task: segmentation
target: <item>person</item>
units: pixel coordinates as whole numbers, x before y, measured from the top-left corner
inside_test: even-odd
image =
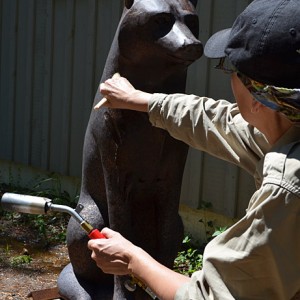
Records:
[[[217,237],[208,243],[204,252],[203,269],[196,272],[190,278],[172,271],[153,259],[149,254],[126,239],[119,233],[107,228],[101,231],[108,239],[100,240],[89,240],[88,246],[97,265],[106,273],[121,275],[132,275],[143,282],[161,299],[251,299],[276,300],[300,298],[300,236],[298,231],[300,227],[300,0],[253,0],[237,18],[232,27],[214,34],[205,45],[205,56],[221,61],[217,67],[231,74],[231,84],[236,103],[193,95],[177,94],[169,95],[157,93],[153,94],[137,90],[124,77],[114,77],[101,84],[100,91],[107,100],[105,106],[110,108],[127,109],[148,112],[150,121],[153,125],[167,130],[174,138],[182,140],[190,146],[235,164],[248,171],[254,177],[257,189],[251,198],[244,217]]]

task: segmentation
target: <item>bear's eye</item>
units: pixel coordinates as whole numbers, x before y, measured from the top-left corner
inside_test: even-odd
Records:
[[[198,38],[199,32],[199,20],[197,16],[195,15],[187,15],[184,17],[184,21],[187,26],[196,38]]]
[[[175,18],[174,17],[172,14],[165,13],[161,13],[153,16],[151,20],[153,28],[153,33],[156,39],[164,36],[168,34],[171,30],[175,22]]]
[[[173,25],[175,20],[174,19],[173,15],[172,14],[162,13],[160,14],[159,14],[155,16],[155,20],[154,20],[157,25],[160,26],[171,26]]]

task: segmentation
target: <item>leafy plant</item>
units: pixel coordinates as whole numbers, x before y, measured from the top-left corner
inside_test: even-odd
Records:
[[[10,261],[13,267],[14,265],[14,267],[19,266],[24,264],[28,264],[31,263],[32,259],[31,256],[27,255],[19,255],[21,256],[16,256],[12,258],[11,259]]]
[[[188,234],[182,241],[182,246],[183,250],[179,252],[177,256],[174,261],[173,269],[177,272],[185,275],[190,276],[196,271],[201,270],[203,265],[203,252],[207,243],[217,236],[224,232],[228,227],[215,227],[213,220],[208,220],[205,211],[212,207],[211,203],[206,202],[202,202],[201,207],[204,211],[204,217],[198,221],[202,223],[205,229],[205,240],[200,247],[194,246],[191,238]]]
[[[56,174],[52,173],[54,174],[50,174],[48,178],[43,178],[38,181],[33,187],[33,192],[35,196],[45,197],[51,199],[53,203],[63,205],[67,205],[73,207],[74,209],[78,201],[79,195],[78,191],[77,190],[75,196],[72,197],[67,191],[62,190],[61,182],[60,177]]]
[[[212,220],[208,220],[207,217],[206,211],[212,208],[212,203],[203,201],[201,201],[200,205],[200,209],[204,210],[203,211],[203,218],[202,218],[198,221],[203,224],[205,232],[205,237],[206,241],[204,242],[207,242],[212,239],[211,238],[214,231],[214,225]]]
[[[212,237],[215,237],[219,235],[224,232],[227,228],[227,226],[223,227],[216,227],[214,233],[213,232]]]
[[[5,253],[8,254],[10,250],[11,247],[7,242],[5,248]]]
[[[180,251],[177,256],[174,262],[174,266],[173,269],[177,272],[185,275],[190,276],[196,271],[202,269],[202,266],[203,256],[199,249],[198,249],[191,244],[191,238],[187,235],[182,242],[184,250]]]

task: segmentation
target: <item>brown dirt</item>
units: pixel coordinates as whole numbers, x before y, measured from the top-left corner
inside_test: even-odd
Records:
[[[53,242],[49,242],[47,236],[56,234],[57,230],[63,230],[61,222],[57,225],[51,227],[49,232],[41,238],[40,232],[32,227],[30,222],[22,220],[22,217],[13,218],[0,215],[0,300],[11,300],[32,299],[31,297],[27,298],[30,292],[56,287],[56,282],[59,274],[65,265],[69,262],[67,248],[64,241]],[[32,261],[28,263],[22,263],[28,259]]]

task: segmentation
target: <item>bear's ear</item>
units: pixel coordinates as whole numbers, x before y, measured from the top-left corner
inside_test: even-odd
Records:
[[[134,0],[125,0],[125,7],[128,9],[130,9],[132,6],[134,2]]]
[[[196,9],[197,3],[199,1],[195,0],[189,0],[194,6]]]

